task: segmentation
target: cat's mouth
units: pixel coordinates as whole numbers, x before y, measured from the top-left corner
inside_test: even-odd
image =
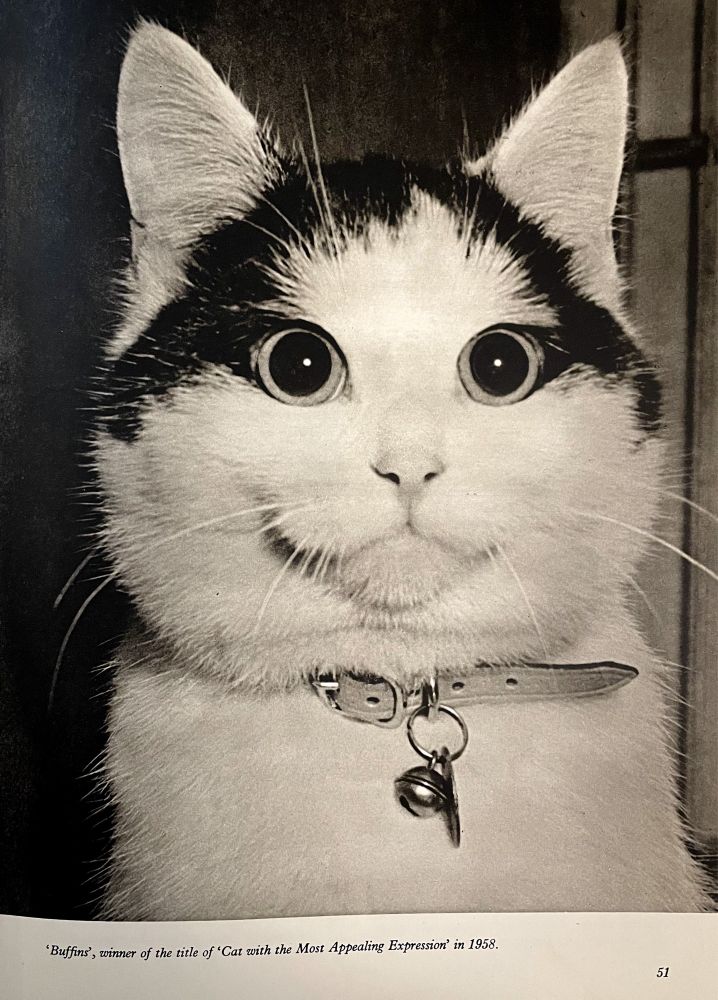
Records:
[[[267,547],[289,572],[302,576],[310,583],[339,594],[364,608],[393,612],[419,608],[435,600],[491,558],[491,551],[487,549],[469,557],[463,556],[433,540],[425,538],[408,523],[404,528],[341,557],[317,546],[298,547],[277,528],[265,533]]]

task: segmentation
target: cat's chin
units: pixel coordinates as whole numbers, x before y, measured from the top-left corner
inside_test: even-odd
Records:
[[[463,557],[408,528],[396,534],[366,546],[348,556],[335,568],[333,583],[334,588],[355,603],[371,610],[394,612],[423,607],[451,588],[489,559],[489,552],[484,552],[471,558]]]

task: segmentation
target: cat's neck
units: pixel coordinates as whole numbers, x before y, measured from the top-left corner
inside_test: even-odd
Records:
[[[447,674],[458,675],[469,673],[477,664],[505,663],[589,663],[610,660],[640,667],[655,661],[628,611],[620,605],[606,609],[579,632],[550,648],[536,647],[511,654],[509,636],[502,644],[494,643],[497,652],[494,656],[485,641],[473,643],[464,636],[446,634],[406,636],[390,632],[345,630],[308,638],[307,644],[278,637],[275,644],[261,647],[249,664],[247,651],[226,646],[202,644],[194,648],[153,631],[137,618],[124,646],[132,651],[130,662],[150,662],[159,670],[182,676],[195,676],[223,688],[254,693],[288,690],[308,684],[310,677],[323,672],[352,672],[389,678],[400,683],[420,681]]]

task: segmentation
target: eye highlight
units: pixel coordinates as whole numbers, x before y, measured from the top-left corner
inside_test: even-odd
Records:
[[[540,383],[543,368],[544,356],[541,346],[530,334],[505,327],[496,327],[477,334],[463,348],[458,359],[459,375],[466,391],[475,401],[495,406],[511,404],[526,398]]]
[[[346,363],[327,335],[308,328],[296,327],[272,333],[259,343],[252,357],[252,368],[261,387],[274,398],[289,405],[312,406],[327,402],[337,396],[345,384],[347,372]]]

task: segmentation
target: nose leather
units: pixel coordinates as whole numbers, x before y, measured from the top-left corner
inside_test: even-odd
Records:
[[[443,470],[443,464],[436,458],[431,459],[424,456],[419,456],[415,459],[409,458],[400,461],[380,460],[377,464],[372,466],[375,473],[381,478],[394,484],[401,500],[408,506],[415,502],[428,483],[439,475]]]
[[[438,476],[443,469],[442,463],[438,459],[422,461],[413,462],[409,461],[389,463],[381,460],[373,467],[378,476],[393,482],[396,486],[415,490]]]
[[[441,455],[441,433],[428,409],[404,402],[400,402],[390,411],[383,414],[383,431],[379,436],[377,451],[371,466],[377,476],[393,484],[402,498],[406,500],[412,499],[422,492],[426,485],[445,471]]]

